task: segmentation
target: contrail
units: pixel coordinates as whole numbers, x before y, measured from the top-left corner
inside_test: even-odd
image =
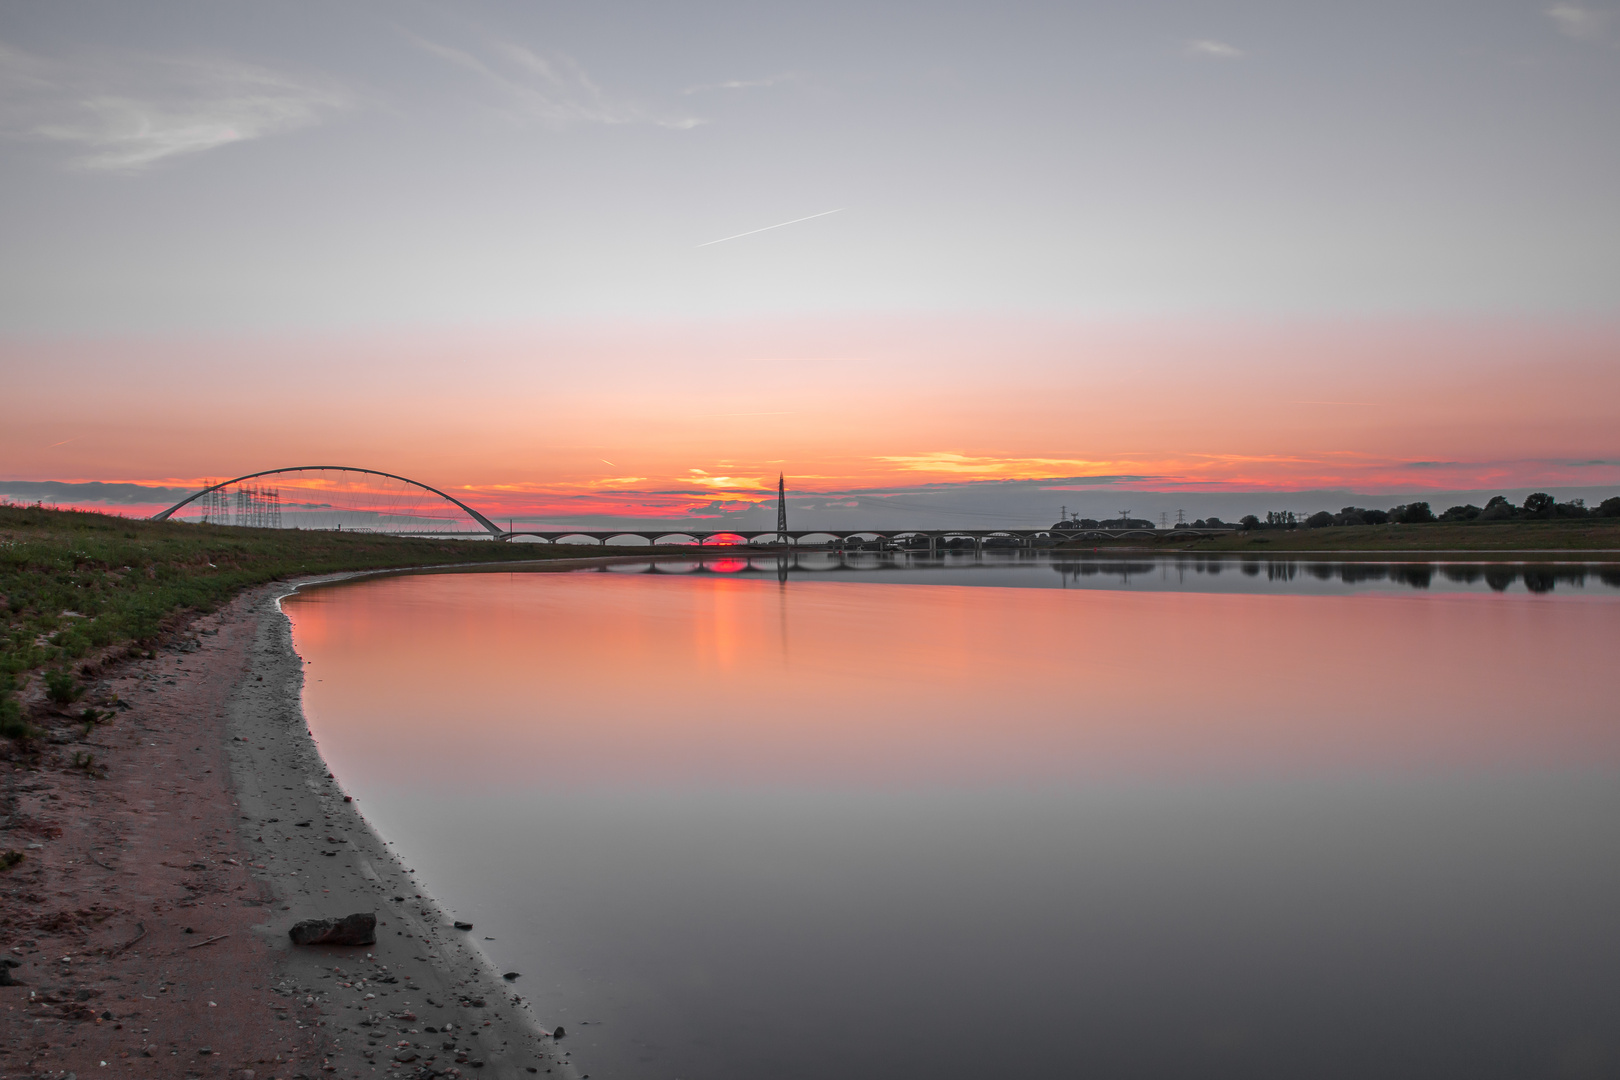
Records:
[[[783,227],[840,212],[843,208],[831,210],[765,227],[707,242],[697,245],[699,248]]]

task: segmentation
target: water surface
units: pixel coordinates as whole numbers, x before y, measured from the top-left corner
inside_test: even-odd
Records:
[[[805,556],[798,563],[727,558],[576,573],[492,573],[395,577],[307,592],[285,603],[309,669],[305,706],[329,763],[434,894],[477,924],[482,943],[549,1023],[566,1025],[578,1067],[597,1078],[1025,1075],[1172,1076],[1604,1076],[1620,1068],[1620,927],[1620,726],[1609,669],[1620,624],[1620,593],[1599,568],[1280,563],[962,558],[917,569],[902,560]]]

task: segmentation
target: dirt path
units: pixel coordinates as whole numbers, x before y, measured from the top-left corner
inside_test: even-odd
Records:
[[[300,710],[302,668],[275,600],[291,589],[281,585],[247,593],[221,612],[196,620],[173,645],[110,673],[95,691],[101,701],[120,700],[113,719],[90,729],[60,716],[39,753],[6,761],[0,788],[0,849],[20,851],[25,859],[0,875],[0,945],[17,985],[0,986],[0,1078],[88,1076],[280,1078],[575,1075],[556,1041],[543,1035],[475,947],[419,889],[328,776]],[[298,919],[375,911],[379,942],[370,948],[291,948],[285,931]]]

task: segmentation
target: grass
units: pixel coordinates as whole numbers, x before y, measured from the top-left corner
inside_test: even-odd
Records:
[[[31,674],[45,668],[48,697],[62,708],[81,696],[74,663],[111,648],[148,646],[190,614],[213,610],[246,588],[285,578],[348,570],[399,568],[450,563],[492,563],[604,554],[602,547],[401,538],[366,534],[262,529],[133,520],[103,514],[0,505],[0,734],[14,738],[28,731],[14,690]]]
[[[1577,520],[1431,523],[1258,530],[1232,533],[1205,539],[1175,536],[1107,542],[1087,541],[1071,545],[1080,548],[1112,546],[1200,552],[1241,552],[1251,554],[1308,552],[1409,552],[1507,554],[1518,552],[1566,552],[1600,561],[1620,561],[1620,518],[1592,518]]]

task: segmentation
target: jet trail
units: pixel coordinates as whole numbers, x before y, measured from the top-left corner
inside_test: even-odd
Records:
[[[697,245],[699,248],[783,227],[840,212],[844,208],[839,208],[765,227],[707,242]]]

